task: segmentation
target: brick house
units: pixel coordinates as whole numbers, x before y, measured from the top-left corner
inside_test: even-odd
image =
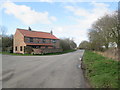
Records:
[[[43,32],[34,31],[29,28],[28,30],[23,29],[19,29],[17,28],[15,33],[14,36],[13,51],[15,53],[20,53],[24,54],[25,52],[25,47],[28,46],[32,47],[33,49],[33,53],[37,54],[44,53],[60,52],[63,50],[61,49],[59,43],[59,39],[52,34],[52,30],[51,33]]]

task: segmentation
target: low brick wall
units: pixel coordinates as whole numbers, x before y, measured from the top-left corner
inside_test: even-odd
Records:
[[[34,52],[32,53],[36,54],[49,53],[53,53],[60,52],[64,51],[60,48],[52,49],[48,48],[50,49],[43,48],[45,49],[33,49]]]
[[[36,54],[41,54],[42,52],[42,50],[40,49],[33,49],[33,53]]]

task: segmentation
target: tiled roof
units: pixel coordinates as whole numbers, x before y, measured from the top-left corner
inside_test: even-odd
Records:
[[[58,38],[51,34],[46,32],[33,31],[31,31],[23,29],[16,29],[20,31],[20,34],[21,32],[24,36],[31,37],[36,37],[43,38],[54,39],[58,39]]]
[[[27,45],[45,45],[52,46],[54,44],[50,44],[44,43],[45,44],[36,43],[24,43]]]

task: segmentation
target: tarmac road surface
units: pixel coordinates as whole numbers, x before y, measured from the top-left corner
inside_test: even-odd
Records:
[[[89,86],[84,78],[82,70],[80,65],[81,63],[81,62],[80,58],[83,56],[84,50],[79,50],[77,51],[65,54],[60,55],[42,56],[18,56],[2,55],[2,75],[3,80],[2,85],[3,88],[85,88],[89,87]]]

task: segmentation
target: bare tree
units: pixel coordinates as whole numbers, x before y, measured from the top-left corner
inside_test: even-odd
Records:
[[[0,26],[0,35],[5,36],[7,31],[7,28],[4,26]]]
[[[118,25],[117,29],[118,33],[118,45],[117,43],[118,47],[117,45],[118,49],[118,59],[120,62],[120,1],[118,4]]]
[[[76,43],[74,42],[75,41],[68,38],[64,38],[66,39],[60,39],[60,46],[64,51],[74,49],[77,47]]]
[[[95,47],[104,46],[105,46],[107,50],[110,43],[115,43],[117,44],[118,52],[119,53],[118,56],[119,57],[118,60],[120,60],[120,12],[119,10],[111,14],[105,15],[99,19],[95,22],[94,23],[91,28],[88,34],[89,35],[89,39],[92,44],[90,44],[94,46],[94,49]]]

